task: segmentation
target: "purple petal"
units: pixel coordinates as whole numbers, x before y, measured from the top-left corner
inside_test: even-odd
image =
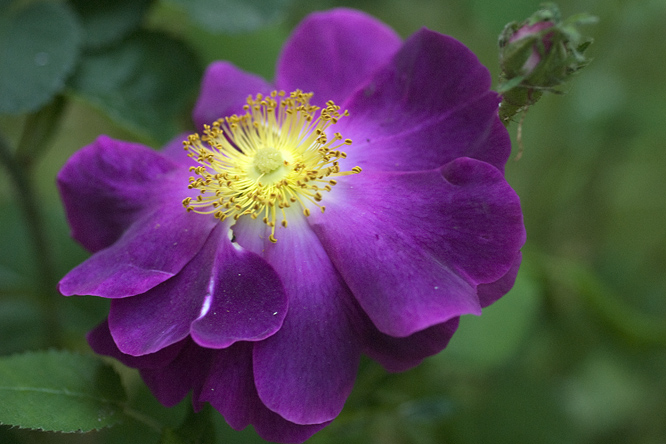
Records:
[[[497,169],[485,163],[462,157],[437,170],[417,173],[363,173],[341,179],[325,201],[327,208],[325,213],[314,212],[309,220],[331,259],[358,301],[380,331],[391,336],[403,337],[464,314],[480,314],[481,307],[475,291],[478,284],[494,282],[507,273],[525,239],[524,227],[518,198]]]
[[[256,344],[254,350],[254,368],[255,382],[260,398],[267,407],[289,421],[299,424],[318,424],[335,418],[341,410],[352,388],[360,356],[359,340],[354,328],[354,323],[358,316],[357,305],[314,234],[298,211],[290,211],[288,229],[280,228],[276,236],[278,240],[276,245],[266,241],[262,253],[282,279],[290,301],[288,314],[281,329],[274,335]],[[246,246],[253,243],[245,237],[253,230],[244,230],[243,225],[263,223],[249,218],[243,218],[238,221],[234,230],[239,244]]]
[[[96,141],[80,150],[71,157],[58,174],[57,182],[65,208],[73,237],[90,251],[95,252],[113,244],[131,224],[137,220],[145,210],[158,203],[154,196],[162,190],[159,185],[164,176],[176,169],[177,165],[158,153],[142,145],[114,140],[106,136],[100,136]]]
[[[508,292],[513,287],[521,263],[522,257],[521,253],[518,253],[513,264],[507,273],[496,281],[488,284],[480,284],[477,288],[477,292],[481,306],[485,308],[493,303]]]
[[[491,76],[472,52],[455,39],[424,29],[410,37],[395,57],[345,104],[351,116],[342,119],[335,127],[344,137],[352,139],[354,143],[347,149],[349,169],[357,165],[366,170],[383,171],[413,171],[435,169],[458,157],[471,157],[488,162],[502,170],[510,151],[510,144],[506,130],[499,122],[497,111],[500,97],[490,90]]]
[[[197,346],[190,339],[184,341],[184,345],[178,356],[166,366],[159,368],[140,369],[141,376],[155,397],[164,405],[168,407],[176,405],[192,390],[198,393],[206,380],[216,351]],[[194,402],[196,408],[198,403]]]
[[[388,62],[390,58],[400,47],[401,39],[392,29],[374,18],[361,12],[348,9],[336,9],[331,11],[314,13],[306,17],[294,31],[284,47],[277,66],[276,83],[278,87],[288,92],[298,89],[308,92],[314,92],[312,103],[322,107],[327,100],[333,100],[340,105],[380,67]]]
[[[180,352],[186,341],[182,341],[162,349],[158,352],[138,357],[128,355],[121,352],[118,348],[112,337],[109,329],[107,320],[104,321],[88,333],[87,339],[90,346],[96,353],[115,358],[127,366],[135,368],[145,368],[145,369],[165,367],[175,359]]]
[[[200,315],[208,292],[216,253],[221,239],[226,236],[224,231],[225,226],[220,224],[213,231],[197,255],[175,276],[145,293],[132,297],[112,300],[109,316],[109,325],[113,338],[122,352],[134,356],[152,353],[184,339],[189,335],[191,323]]]
[[[196,254],[201,248],[215,224],[215,218],[186,212],[183,208],[179,198],[172,196],[172,201],[165,202],[157,208],[135,221],[113,245],[96,253],[87,260],[70,271],[59,283],[59,290],[64,296],[79,295],[92,295],[110,298],[121,298],[144,293],[178,273]]]
[[[200,317],[192,323],[191,332],[192,337],[199,345],[210,348],[225,348],[237,341],[259,341],[272,335],[281,327],[287,313],[288,299],[278,275],[265,260],[256,254],[233,246],[229,239],[225,237],[215,259],[215,273],[210,283],[212,292],[207,297],[205,306]]]
[[[193,119],[198,130],[202,131],[204,123],[210,125],[219,118],[236,114],[244,113],[242,107],[246,104],[246,100],[249,95],[254,96],[258,93],[267,94],[273,89],[270,84],[260,77],[243,71],[228,62],[215,62],[209,65],[204,75],[200,93],[193,112]]]
[[[447,346],[458,326],[459,317],[455,317],[444,323],[435,325],[403,338],[398,338],[380,333],[369,321],[364,337],[364,351],[367,355],[380,363],[390,372],[402,372],[414,367],[421,363],[424,358],[438,353]]]
[[[160,151],[161,154],[175,162],[181,165],[188,166],[199,166],[200,164],[196,160],[189,157],[183,145],[183,141],[185,141],[191,133],[181,133],[168,142]]]
[[[200,393],[196,398],[200,402],[208,402],[223,415],[230,426],[239,431],[251,423],[262,438],[269,441],[289,443],[301,443],[328,424],[302,425],[295,424],[286,420],[266,407],[258,397],[252,375],[252,343],[241,342],[233,345],[227,349],[215,351],[214,358],[208,377]]]
[[[509,133],[498,118],[493,121],[491,129],[485,140],[478,143],[465,149],[464,156],[477,159],[482,160],[494,166],[504,174],[505,165],[511,153],[511,142]]]
[[[113,300],[109,316],[109,325],[115,341],[123,353],[137,356],[154,352],[181,340],[191,334],[193,339],[201,345],[210,348],[226,347],[238,340],[259,340],[271,335],[280,327],[287,311],[287,300],[279,278],[269,265],[256,254],[234,248],[227,236],[228,224],[221,223],[213,231],[200,252],[175,276],[144,294],[133,297]]]

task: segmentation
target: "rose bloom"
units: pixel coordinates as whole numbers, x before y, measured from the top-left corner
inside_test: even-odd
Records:
[[[504,179],[503,169],[510,152],[510,138],[497,116],[499,96],[490,90],[491,76],[467,48],[454,39],[423,28],[403,42],[389,27],[358,11],[339,9],[310,15],[297,27],[283,48],[272,84],[225,62],[212,63],[206,71],[193,118],[200,133],[182,137],[158,152],[141,145],[102,137],[72,156],[57,177],[73,237],[94,254],[60,280],[62,295],[94,295],[112,299],[108,319],[87,336],[93,349],[139,369],[149,388],[164,405],[174,405],[192,391],[195,410],[208,401],[237,430],[252,424],[261,436],[271,441],[302,442],[338,416],[353,386],[361,353],[370,356],[390,371],[405,371],[446,347],[463,314],[476,314],[507,292],[514,284],[525,234],[518,197]]]

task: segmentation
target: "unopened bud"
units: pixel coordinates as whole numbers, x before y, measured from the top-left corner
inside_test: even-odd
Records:
[[[549,3],[523,22],[512,22],[506,25],[499,38],[501,79],[498,90],[504,97],[500,108],[500,117],[506,126],[514,115],[537,102],[545,90],[557,92],[556,87],[566,82],[570,76],[588,64],[590,60],[582,55],[592,40],[581,35],[577,29],[579,25],[596,22],[596,18],[586,14],[580,14],[563,21],[558,8],[555,4]]]
[[[506,77],[515,78],[522,76],[525,81],[531,80],[536,69],[544,58],[555,54],[559,51],[552,51],[553,35],[554,31],[550,29],[556,25],[551,21],[542,21],[532,24],[525,24],[514,32],[509,38],[508,42],[504,45],[501,61],[503,73]]]

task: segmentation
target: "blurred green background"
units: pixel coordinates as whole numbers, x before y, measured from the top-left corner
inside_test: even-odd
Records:
[[[524,150],[521,160],[507,162],[506,176],[521,197],[528,236],[522,267],[515,288],[480,317],[464,317],[448,349],[404,374],[388,374],[372,361],[364,360],[356,387],[339,419],[309,441],[313,443],[666,443],[666,99],[665,0],[566,0],[558,3],[564,16],[586,11],[600,18],[599,23],[583,30],[596,39],[586,54],[595,60],[558,94],[547,94],[525,116],[522,134]],[[283,12],[255,30],[216,29],[174,1],[153,3],[143,19],[144,28],[164,32],[187,43],[200,61],[191,60],[197,73],[212,60],[229,60],[270,80],[279,51],[290,30],[310,11],[348,5],[368,12],[395,28],[404,38],[423,26],[455,37],[472,49],[497,79],[498,71],[496,40],[506,22],[525,19],[540,6],[537,0],[361,0],[357,1],[305,0],[283,1]],[[46,304],[37,285],[39,269],[5,169],[0,174],[0,351],[1,355],[54,346],[86,351],[84,333],[105,317],[107,302],[94,298],[59,298],[51,293]],[[49,248],[58,278],[87,256],[70,238],[54,184],[56,173],[70,155],[102,133],[159,147],[175,130],[189,130],[189,110],[196,97],[196,88],[179,92],[183,98],[175,124],[144,133],[105,112],[104,108],[70,85],[62,123],[34,169],[40,211],[45,215]],[[133,423],[84,435],[61,435],[0,428],[0,442],[88,443],[157,442],[160,434]],[[135,372],[118,366],[134,407],[152,411],[163,423],[176,422],[184,415],[185,405],[169,410],[159,407],[141,384]],[[18,143],[27,116],[0,114],[0,130],[12,144]],[[251,431],[233,432],[215,415],[219,443],[263,442]],[[45,305],[61,332],[55,344],[42,317]],[[509,128],[515,141],[517,126]]]

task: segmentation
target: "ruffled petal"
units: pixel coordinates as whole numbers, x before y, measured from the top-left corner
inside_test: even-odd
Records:
[[[297,211],[289,211],[289,228],[279,228],[277,244],[270,243],[264,234],[263,255],[281,277],[290,300],[288,314],[281,329],[272,336],[256,344],[254,350],[254,368],[255,382],[260,399],[270,409],[289,421],[299,424],[319,424],[335,418],[341,410],[353,386],[361,351],[360,344],[354,325],[358,316],[357,305],[314,234]],[[244,230],[243,225],[263,223],[249,218],[241,218],[233,229],[239,244],[245,246],[253,244],[252,239],[246,239],[246,235],[254,230]]]
[[[92,350],[99,354],[112,357],[126,365],[133,368],[143,368],[147,369],[164,367],[171,363],[178,355],[185,344],[185,340],[162,349],[157,352],[137,357],[122,353],[118,348],[111,335],[108,325],[108,321],[105,320],[87,334],[87,339]]]
[[[139,356],[152,353],[184,339],[189,335],[191,323],[201,314],[209,289],[214,260],[220,241],[224,235],[223,226],[218,226],[213,231],[197,255],[175,276],[145,293],[132,297],[112,300],[109,315],[109,326],[113,337],[121,352],[134,356]]]
[[[213,361],[205,383],[200,393],[196,398],[199,402],[208,402],[223,415],[230,426],[236,430],[240,430],[252,424],[259,435],[264,439],[270,441],[288,443],[301,443],[328,424],[328,422],[314,425],[299,425],[288,421],[266,407],[258,397],[252,376],[252,343],[239,342],[224,350],[219,350],[215,352]]]
[[[391,57],[400,47],[401,39],[392,29],[374,18],[361,12],[348,9],[335,9],[330,11],[314,13],[307,16],[293,32],[283,48],[276,70],[276,86],[289,92],[298,89],[308,92],[314,92],[312,103],[322,107],[329,99],[341,104],[380,67],[389,61]]]
[[[279,277],[266,262],[254,253],[235,248],[227,237],[228,224],[220,223],[212,233],[201,250],[177,275],[147,292],[137,296],[113,300],[109,316],[109,325],[114,339],[123,353],[136,356],[152,353],[190,336],[200,345],[210,348],[223,348],[239,340],[261,340],[274,333],[281,325],[287,310],[287,299]]]
[[[216,351],[197,346],[192,340],[186,339],[180,352],[176,358],[166,366],[158,368],[139,368],[142,378],[153,394],[163,405],[170,407],[177,404],[191,391],[198,393],[206,380]],[[199,403],[194,401],[195,410],[201,407]]]
[[[216,223],[214,218],[186,212],[181,203],[182,198],[172,196],[172,200],[165,202],[133,223],[113,245],[96,253],[68,273],[59,283],[59,290],[64,296],[79,295],[92,295],[110,298],[119,298],[132,296],[144,293],[178,273],[199,251]]]
[[[493,303],[506,294],[514,285],[520,266],[522,259],[521,253],[518,253],[513,264],[507,273],[496,281],[488,284],[480,284],[477,288],[477,292],[481,306],[485,308]]]
[[[502,169],[511,149],[506,129],[498,122],[497,110],[500,99],[497,93],[490,91],[491,77],[472,52],[453,38],[423,29],[410,37],[388,65],[384,67],[343,106],[348,109],[350,116],[342,119],[335,127],[344,137],[352,139],[354,143],[347,149],[349,169],[357,165],[368,171],[413,171],[435,169],[458,157],[474,157]]]
[[[188,338],[152,354],[136,357],[124,354],[118,349],[111,335],[106,320],[88,334],[88,340],[93,350],[97,353],[115,358],[130,367],[139,369],[146,384],[157,399],[165,406],[173,406],[180,402],[191,390],[200,391],[207,377],[209,368],[214,356],[214,351],[197,346]],[[199,404],[195,402],[195,407]]]
[[[364,344],[364,353],[379,362],[390,372],[402,372],[414,367],[421,363],[425,358],[438,353],[447,346],[451,338],[457,329],[459,320],[458,316],[444,323],[435,325],[406,337],[399,338],[383,334],[377,330],[371,322],[367,323],[363,338]]]
[[[178,165],[156,152],[140,144],[119,141],[101,135],[96,141],[80,150],[72,156],[57,175],[57,184],[60,191],[73,237],[91,252],[96,252],[113,244],[131,224],[137,220],[145,210],[159,203],[155,198],[157,191],[162,192],[162,188],[157,186],[165,175],[177,169]]]
[[[321,240],[329,256],[362,307],[380,331],[391,336],[403,337],[464,314],[480,314],[481,308],[476,292],[477,284],[494,282],[507,273],[525,239],[525,235],[519,199],[498,170],[490,165],[473,159],[460,158],[437,170],[414,173],[363,173],[341,179],[325,201],[327,209],[325,213],[314,212],[308,219]]]
[[[199,96],[193,112],[193,121],[200,132],[205,124],[210,125],[217,119],[234,114],[244,114],[242,107],[246,104],[246,100],[249,95],[254,96],[258,93],[267,94],[273,89],[271,85],[259,76],[245,72],[228,62],[213,62],[205,71]]]

